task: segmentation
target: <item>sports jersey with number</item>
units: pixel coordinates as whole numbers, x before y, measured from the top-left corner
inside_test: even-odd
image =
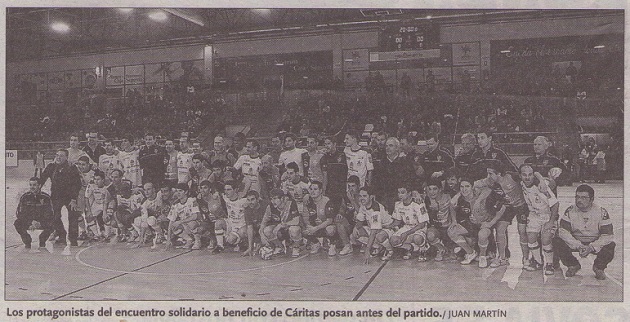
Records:
[[[365,186],[368,172],[374,170],[371,154],[366,151],[360,149],[355,151],[350,148],[351,147],[347,147],[343,150],[346,156],[346,160],[348,167],[348,177],[355,175],[359,177],[361,186]]]
[[[546,221],[550,220],[551,216],[552,216],[550,208],[557,204],[558,201],[554,194],[548,186],[546,187],[546,191],[541,191],[538,185],[532,185],[531,187],[527,187],[522,181],[521,183],[525,200],[528,206],[529,210],[529,217],[535,217]]]
[[[248,203],[247,199],[243,198],[239,198],[235,200],[231,200],[225,196],[223,196],[226,205],[227,213],[227,219],[228,223],[231,227],[236,228],[242,227],[246,225],[245,218],[245,208]]]
[[[283,164],[286,167],[289,163],[294,162],[298,165],[299,169],[299,175],[303,177],[305,172],[304,169],[304,164],[305,158],[304,160],[305,154],[308,156],[307,150],[299,148],[293,148],[295,149],[283,151],[279,157],[279,163]]]
[[[180,151],[177,155],[177,175],[178,183],[188,183],[190,180],[190,169],[192,166],[192,158],[194,154]]]
[[[451,224],[452,218],[450,212],[451,208],[450,207],[451,200],[450,196],[446,194],[443,194],[436,199],[431,199],[428,197],[425,198],[425,204],[428,205],[427,209],[429,213],[429,217],[432,225],[435,225],[439,227],[447,227]]]
[[[402,201],[395,202],[394,210],[392,216],[394,219],[402,221],[406,226],[414,227],[422,223],[430,221],[429,220],[428,212],[424,203],[419,204],[412,201],[409,205],[405,205]]]
[[[199,207],[197,203],[196,198],[188,198],[185,203],[177,202],[171,206],[171,209],[168,218],[171,221],[182,220],[187,219],[193,217],[197,219],[200,212]]]
[[[165,159],[166,166],[165,175],[165,179],[171,181],[177,181],[178,179],[178,170],[177,157],[178,153],[177,151],[173,151],[171,152],[166,154]]]
[[[253,158],[249,155],[241,155],[236,162],[233,167],[237,170],[241,170],[242,174],[244,175],[244,179],[251,183],[250,190],[254,190],[260,192],[261,188],[259,180],[259,173],[262,166],[262,162],[260,157]]]
[[[367,221],[369,228],[374,230],[378,230],[383,229],[384,226],[388,226],[392,224],[393,220],[391,216],[386,210],[384,206],[377,202],[373,201],[371,207],[367,208],[362,205],[357,214],[357,221]]]
[[[133,186],[140,186],[142,183],[142,176],[141,171],[138,160],[139,150],[134,150],[129,152],[121,151],[118,156],[123,166],[124,172],[124,178],[132,182]]]
[[[91,211],[93,215],[97,215],[100,212],[104,212],[106,200],[109,194],[107,187],[99,187],[95,184],[92,183],[87,186],[85,193],[85,197],[89,200],[90,197],[94,198],[91,202]]]
[[[296,183],[286,180],[281,183],[281,189],[284,193],[289,195],[294,199],[300,199],[310,192],[308,190],[309,188],[309,184],[301,180]]]
[[[118,156],[119,155],[112,155],[104,154],[99,157],[99,169],[105,173],[106,173],[107,177],[109,177],[111,173],[112,170],[116,169],[123,170],[123,165]]]

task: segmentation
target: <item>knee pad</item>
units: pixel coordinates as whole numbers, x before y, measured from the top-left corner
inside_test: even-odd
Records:
[[[539,247],[539,245],[537,241],[536,242],[530,243],[528,243],[528,247],[532,250],[540,248]]]

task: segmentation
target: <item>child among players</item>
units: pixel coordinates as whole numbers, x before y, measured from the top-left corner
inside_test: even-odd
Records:
[[[528,223],[526,228],[529,248],[533,258],[530,262],[530,265],[523,268],[529,271],[534,271],[543,268],[543,262],[545,275],[554,275],[553,258],[553,241],[557,228],[559,202],[550,188],[545,185],[546,191],[539,187],[532,166],[528,164],[523,164],[519,169],[524,196],[529,209]],[[539,237],[542,245],[543,258],[541,258],[540,247],[538,243]]]
[[[419,204],[412,200],[412,190],[408,184],[402,184],[397,188],[398,200],[394,206],[394,210],[392,214],[395,226],[403,225],[390,237],[391,244],[395,247],[401,247],[407,251],[403,258],[410,259],[414,248],[421,250],[422,254],[427,243],[426,236],[426,232],[429,220],[428,212],[423,202]]]
[[[99,170],[94,171],[93,183],[88,184],[85,191],[85,197],[87,202],[86,209],[86,225],[95,236],[102,236],[106,239],[110,238],[111,228],[110,224],[112,213],[108,213],[107,206],[107,202],[112,198],[105,184],[105,173]],[[102,228],[103,234],[101,234],[101,230],[96,226],[96,222],[102,223]]]

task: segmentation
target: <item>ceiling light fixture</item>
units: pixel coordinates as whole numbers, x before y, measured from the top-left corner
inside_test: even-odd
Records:
[[[119,11],[123,13],[130,13],[135,9],[133,8],[118,8]]]
[[[52,24],[51,22],[51,27],[54,31],[64,33],[68,32],[70,30],[70,26],[67,23],[63,22],[53,22]]]
[[[605,45],[597,45],[593,47],[596,49],[600,49],[605,48]]]
[[[162,22],[167,20],[168,19],[168,15],[163,11],[159,10],[161,11],[154,11],[150,13],[149,14],[149,18],[156,21],[160,21]]]

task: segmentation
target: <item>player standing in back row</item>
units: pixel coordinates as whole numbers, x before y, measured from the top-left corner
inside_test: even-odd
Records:
[[[366,151],[361,149],[358,143],[358,135],[354,133],[346,133],[344,141],[346,147],[344,150],[348,167],[348,176],[355,175],[359,177],[361,186],[370,186],[372,178],[372,172],[374,168],[371,155]]]

